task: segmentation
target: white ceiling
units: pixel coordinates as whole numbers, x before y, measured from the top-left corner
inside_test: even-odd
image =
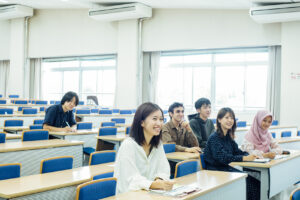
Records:
[[[35,9],[70,9],[91,8],[97,6],[105,6],[115,4],[127,3],[138,2],[143,3],[154,8],[165,8],[196,9],[249,9],[253,3],[280,3],[295,2],[299,2],[300,0],[136,0],[132,1],[128,0],[0,0],[0,6],[12,4],[16,4],[25,5],[31,7]]]

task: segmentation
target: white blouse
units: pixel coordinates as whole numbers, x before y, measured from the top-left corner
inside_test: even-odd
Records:
[[[241,148],[243,151],[247,151],[250,155],[251,154],[258,156],[259,158],[263,158],[263,151],[259,150],[256,149],[254,144],[249,141],[245,139],[244,140],[242,146],[241,144]],[[282,154],[282,150],[281,148],[276,141],[272,138],[270,145],[270,152],[273,152],[277,154]]]
[[[128,191],[144,189],[148,191],[150,187],[155,178],[160,178],[164,180],[169,180],[170,174],[170,167],[163,148],[162,142],[161,141],[157,148],[153,147],[151,152],[147,158],[144,148],[135,142],[133,138],[129,137],[130,138],[125,139],[121,145],[118,152],[115,164],[114,175],[117,179],[117,186],[116,193],[123,193]]]

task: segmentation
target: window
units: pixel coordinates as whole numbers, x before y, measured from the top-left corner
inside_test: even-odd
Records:
[[[72,91],[78,93],[80,100],[87,101],[87,96],[93,95],[98,97],[99,105],[107,107],[112,107],[114,102],[116,79],[116,60],[115,56],[95,56],[91,57],[64,58],[60,59],[44,59],[42,65],[42,95],[43,99],[52,100],[60,100],[65,92]]]
[[[232,49],[204,51],[167,52],[163,52],[160,58],[160,65],[158,78],[157,95],[157,103],[165,108],[175,101],[183,102],[186,108],[194,108],[194,102],[201,97],[206,97],[210,99],[214,110],[227,106],[240,111],[261,109],[266,107],[267,82],[268,76],[269,54],[267,48],[248,48],[244,49]]]

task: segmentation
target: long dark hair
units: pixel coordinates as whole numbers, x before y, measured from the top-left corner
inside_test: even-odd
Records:
[[[145,140],[143,128],[141,125],[144,120],[152,113],[158,110],[160,110],[162,114],[164,117],[162,109],[156,104],[149,102],[141,104],[137,109],[133,120],[133,122],[130,131],[130,137],[132,137],[138,144],[142,146],[145,142]],[[154,146],[155,147],[157,148],[159,143],[161,139],[162,131],[160,131],[160,134],[156,136],[153,136],[150,142],[150,152]]]
[[[221,109],[220,109],[218,113],[216,122],[217,124],[217,128],[216,132],[222,137],[224,137],[224,134],[222,129],[221,126],[220,122],[218,120],[223,118],[228,112],[234,120],[234,123],[231,129],[229,129],[227,134],[229,134],[232,140],[234,140],[236,127],[236,122],[235,115],[232,109],[228,107],[226,107]]]

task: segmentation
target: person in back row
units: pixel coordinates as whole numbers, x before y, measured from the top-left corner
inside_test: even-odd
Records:
[[[181,103],[176,102],[171,105],[170,106],[168,110],[170,118],[170,121],[163,125],[162,130],[162,139],[164,143],[175,143],[176,145],[176,151],[198,153],[200,150],[199,146],[198,141],[191,128],[188,122],[184,121],[184,107],[182,103]]]
[[[200,148],[205,148],[209,137],[215,130],[214,124],[213,123],[211,119],[208,119],[211,113],[211,103],[209,99],[205,98],[199,98],[195,103],[195,107],[197,111],[197,114],[189,115],[188,117],[190,121],[190,125],[194,134],[196,135]]]
[[[74,118],[73,109],[74,107],[78,105],[79,100],[78,95],[74,92],[70,92],[72,91],[66,93],[63,97],[61,101],[61,104],[55,105],[50,106],[46,111],[46,113],[43,125],[43,129],[46,129],[50,131],[57,131],[70,132],[75,131],[76,127],[76,123]]]

